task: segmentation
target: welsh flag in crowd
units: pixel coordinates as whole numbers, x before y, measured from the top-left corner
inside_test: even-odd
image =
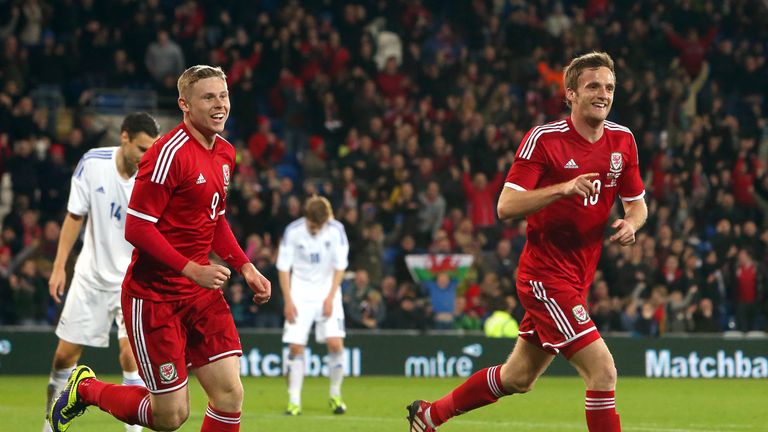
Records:
[[[462,281],[473,262],[473,256],[468,254],[412,254],[406,256],[406,264],[415,282],[421,282],[435,279],[437,274],[443,272],[448,272],[452,279]]]

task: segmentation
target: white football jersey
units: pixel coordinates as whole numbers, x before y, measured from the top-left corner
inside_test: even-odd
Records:
[[[279,248],[278,258],[276,264],[279,271],[291,271],[291,293],[294,300],[309,301],[323,301],[330,291],[334,273],[338,270],[345,270],[348,265],[349,244],[344,227],[340,222],[332,219],[313,237],[310,233],[306,223],[306,219],[302,217],[287,226]]]
[[[67,210],[74,215],[88,216],[85,228],[84,244],[76,263],[75,272],[87,281],[88,285],[100,290],[111,291],[119,290],[130,262],[133,246],[125,240],[125,215],[136,175],[126,180],[118,173],[116,158],[118,147],[104,147],[90,150],[84,155],[76,168],[72,178]]]

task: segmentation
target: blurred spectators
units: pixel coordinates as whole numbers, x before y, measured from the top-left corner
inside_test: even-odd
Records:
[[[567,59],[592,50],[607,50],[616,61],[617,97],[610,119],[634,130],[651,215],[635,246],[620,248],[606,244],[589,300],[589,308],[600,329],[653,336],[675,331],[764,330],[768,324],[763,271],[768,263],[768,115],[767,11],[765,1],[703,2],[652,0],[640,6],[630,2],[565,2],[504,0],[495,2],[426,2],[406,0],[387,2],[227,2],[227,6],[199,0],[74,2],[10,0],[0,13],[0,170],[10,181],[0,240],[0,323],[53,323],[56,311],[36,289],[52,247],[48,237],[61,220],[71,172],[87,149],[111,144],[91,105],[98,89],[155,91],[162,106],[176,107],[175,79],[184,68],[201,62],[221,65],[228,74],[233,111],[225,134],[239,153],[226,212],[243,246],[262,269],[270,269],[284,226],[300,214],[302,200],[315,192],[330,199],[349,237],[351,270],[366,272],[368,288],[354,297],[362,326],[423,329],[436,326],[425,314],[437,305],[413,285],[403,257],[410,253],[469,253],[475,256],[474,277],[456,289],[440,327],[472,328],[489,315],[491,303],[514,295],[515,263],[525,241],[525,222],[498,223],[495,202],[520,141],[531,126],[566,116],[560,72]],[[282,323],[280,299],[256,308],[234,279],[226,293],[240,326],[275,327]]]

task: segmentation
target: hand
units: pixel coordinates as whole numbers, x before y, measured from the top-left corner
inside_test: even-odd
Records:
[[[49,281],[49,292],[51,296],[57,304],[61,304],[61,297],[64,293],[67,275],[66,276],[66,272],[63,268],[59,269],[54,267],[51,274]]]
[[[589,173],[580,175],[567,182],[563,183],[564,187],[563,193],[565,196],[578,195],[583,198],[591,197],[596,194],[595,185],[591,179],[600,175],[597,173]]]
[[[241,273],[249,287],[254,292],[253,301],[257,304],[265,304],[271,297],[271,282],[258,271],[252,263],[245,263],[241,269]]]
[[[189,261],[182,270],[182,275],[190,279],[201,287],[209,289],[221,289],[225,281],[229,279],[231,272],[228,268],[217,264],[201,265],[193,261]]]
[[[463,171],[467,173],[470,173],[471,169],[471,165],[468,157],[464,156],[461,161],[462,165]]]
[[[290,299],[286,299],[284,309],[284,315],[287,322],[291,324],[294,324],[296,320],[298,314],[297,309],[294,303]]]
[[[331,316],[333,309],[333,297],[328,297],[324,300],[323,305],[323,307],[322,314],[324,318],[328,318]]]
[[[614,242],[618,242],[622,246],[627,246],[635,243],[635,229],[630,223],[623,219],[618,219],[610,226],[618,231],[610,237],[610,241]]]

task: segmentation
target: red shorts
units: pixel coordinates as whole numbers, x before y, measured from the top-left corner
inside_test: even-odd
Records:
[[[240,339],[229,308],[220,290],[204,290],[201,295],[179,301],[157,302],[131,297],[123,291],[122,298],[122,305],[127,333],[140,373],[149,391],[153,393],[167,393],[181,389],[186,385],[188,377],[188,367],[199,367],[225,357],[242,354]]]
[[[547,284],[537,281],[518,279],[517,284],[518,297],[526,312],[519,329],[519,336],[529,342],[545,350],[554,354],[562,352],[567,359],[584,347],[601,337],[588,313],[584,296],[576,289],[569,285],[561,284]]]

